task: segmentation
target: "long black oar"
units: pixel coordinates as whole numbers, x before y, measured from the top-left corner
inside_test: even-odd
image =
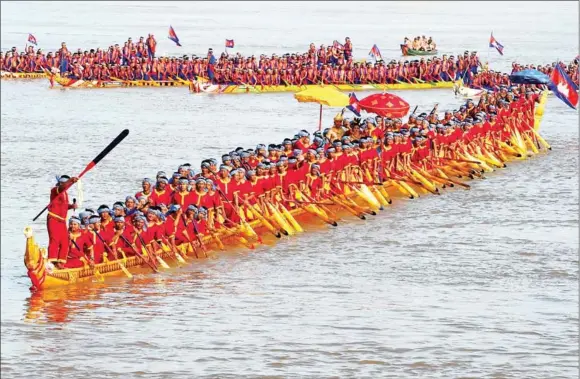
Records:
[[[125,129],[94,159],[92,160],[78,176],[79,180],[83,176],[89,171],[107,155],[129,134],[129,130]],[[33,221],[35,221],[48,209],[49,203],[42,211],[33,218]]]

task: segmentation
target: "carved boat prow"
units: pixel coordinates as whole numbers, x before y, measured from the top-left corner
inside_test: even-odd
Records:
[[[32,229],[29,225],[24,228],[24,234],[26,238],[26,245],[24,257],[24,262],[27,269],[27,274],[32,283],[31,290],[36,290],[42,288],[46,277],[47,254],[46,249],[39,247],[34,238]]]

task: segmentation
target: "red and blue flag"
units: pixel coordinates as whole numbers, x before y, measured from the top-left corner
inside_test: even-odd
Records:
[[[378,59],[383,60],[382,56],[378,47],[376,44],[374,44],[369,53],[369,54],[376,62]]]
[[[225,46],[227,48],[234,48],[234,41],[233,39],[229,40],[231,39],[226,39]]]
[[[179,39],[171,25],[169,28],[169,33],[168,38],[174,42],[176,43],[176,45],[181,47],[182,46],[179,42]]]
[[[336,40],[334,40],[333,45],[334,48],[344,49],[344,45],[340,43]]]
[[[355,94],[356,93],[350,93],[349,96],[349,105],[345,108],[347,109],[354,113],[357,117],[361,116],[360,112],[361,108],[360,109],[359,101]]]
[[[37,41],[35,37],[31,34],[29,32],[28,41],[28,42],[36,46],[37,45]]]
[[[550,78],[552,82],[547,85],[553,93],[565,103],[572,108],[576,109],[579,99],[578,91],[578,87],[567,74],[558,63],[552,73]]]
[[[495,48],[500,54],[501,55],[503,55],[503,52],[504,46],[495,39],[492,31],[489,44],[490,49],[491,48]]]

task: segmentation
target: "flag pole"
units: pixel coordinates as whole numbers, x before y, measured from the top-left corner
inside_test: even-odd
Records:
[[[487,47],[487,65],[489,69],[490,57],[489,59],[490,53],[490,49],[489,51],[490,47],[488,42]],[[493,30],[491,33],[492,37],[493,35]]]

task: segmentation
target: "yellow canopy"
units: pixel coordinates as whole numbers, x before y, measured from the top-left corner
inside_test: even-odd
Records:
[[[321,87],[317,86],[315,87],[311,87],[300,92],[295,93],[294,96],[299,102],[313,102],[332,107],[344,107],[349,105],[349,97],[345,94],[338,91],[335,87],[329,86]]]

